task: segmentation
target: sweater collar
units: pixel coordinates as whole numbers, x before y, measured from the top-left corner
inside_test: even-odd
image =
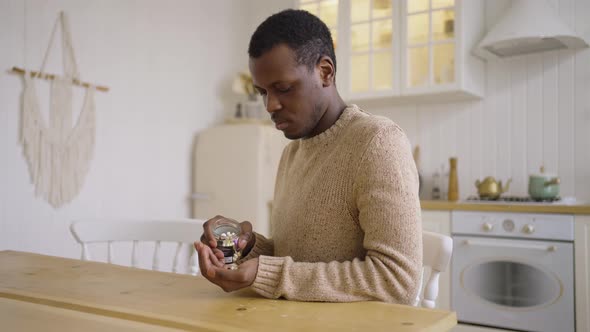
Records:
[[[346,107],[341,114],[335,123],[330,127],[323,132],[317,135],[310,138],[306,138],[300,139],[300,143],[302,146],[306,146],[310,147],[320,143],[330,141],[334,137],[340,132],[342,128],[346,127],[355,116],[361,111],[356,104],[351,104]]]

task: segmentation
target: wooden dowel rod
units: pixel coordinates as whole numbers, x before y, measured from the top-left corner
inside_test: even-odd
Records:
[[[37,76],[35,77],[51,80],[56,79],[54,78],[59,76],[58,75],[45,73],[41,73],[34,71],[30,71],[31,76]],[[91,84],[84,82],[82,82],[76,79],[73,79],[73,83],[77,85],[83,86],[87,88],[91,86]],[[12,72],[24,75],[26,71],[24,69],[17,67],[13,67]],[[97,91],[108,92],[109,88],[105,86],[95,86],[93,85]]]

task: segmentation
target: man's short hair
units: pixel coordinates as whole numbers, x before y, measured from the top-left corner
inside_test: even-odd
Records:
[[[304,10],[299,10],[287,9],[271,16],[261,23],[253,34],[250,41],[248,53],[251,58],[258,58],[271,49],[276,46],[283,43],[290,47],[295,53],[297,63],[301,65],[306,65],[311,71],[322,56],[327,56],[331,58],[334,64],[334,70],[336,70],[336,59],[334,50],[333,41],[329,28],[317,17]]]

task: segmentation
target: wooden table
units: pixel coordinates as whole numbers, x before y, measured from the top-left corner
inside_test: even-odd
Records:
[[[207,331],[389,331],[447,331],[456,325],[456,314],[451,312],[375,302],[335,303],[314,303],[264,299],[248,289],[232,293],[226,293],[203,278],[162,272],[157,272],[95,262],[90,262],[12,251],[0,251],[0,324],[9,330],[78,331],[172,331],[176,330]]]

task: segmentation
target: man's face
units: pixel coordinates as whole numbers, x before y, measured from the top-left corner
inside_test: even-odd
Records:
[[[249,65],[254,84],[263,97],[264,103],[277,129],[281,130],[288,139],[296,139],[308,137],[318,134],[314,131],[325,111],[322,100],[323,100],[322,82],[317,67],[310,71],[307,66],[298,64],[295,59],[295,53],[287,46],[283,44],[276,46],[258,58],[250,60]]]

